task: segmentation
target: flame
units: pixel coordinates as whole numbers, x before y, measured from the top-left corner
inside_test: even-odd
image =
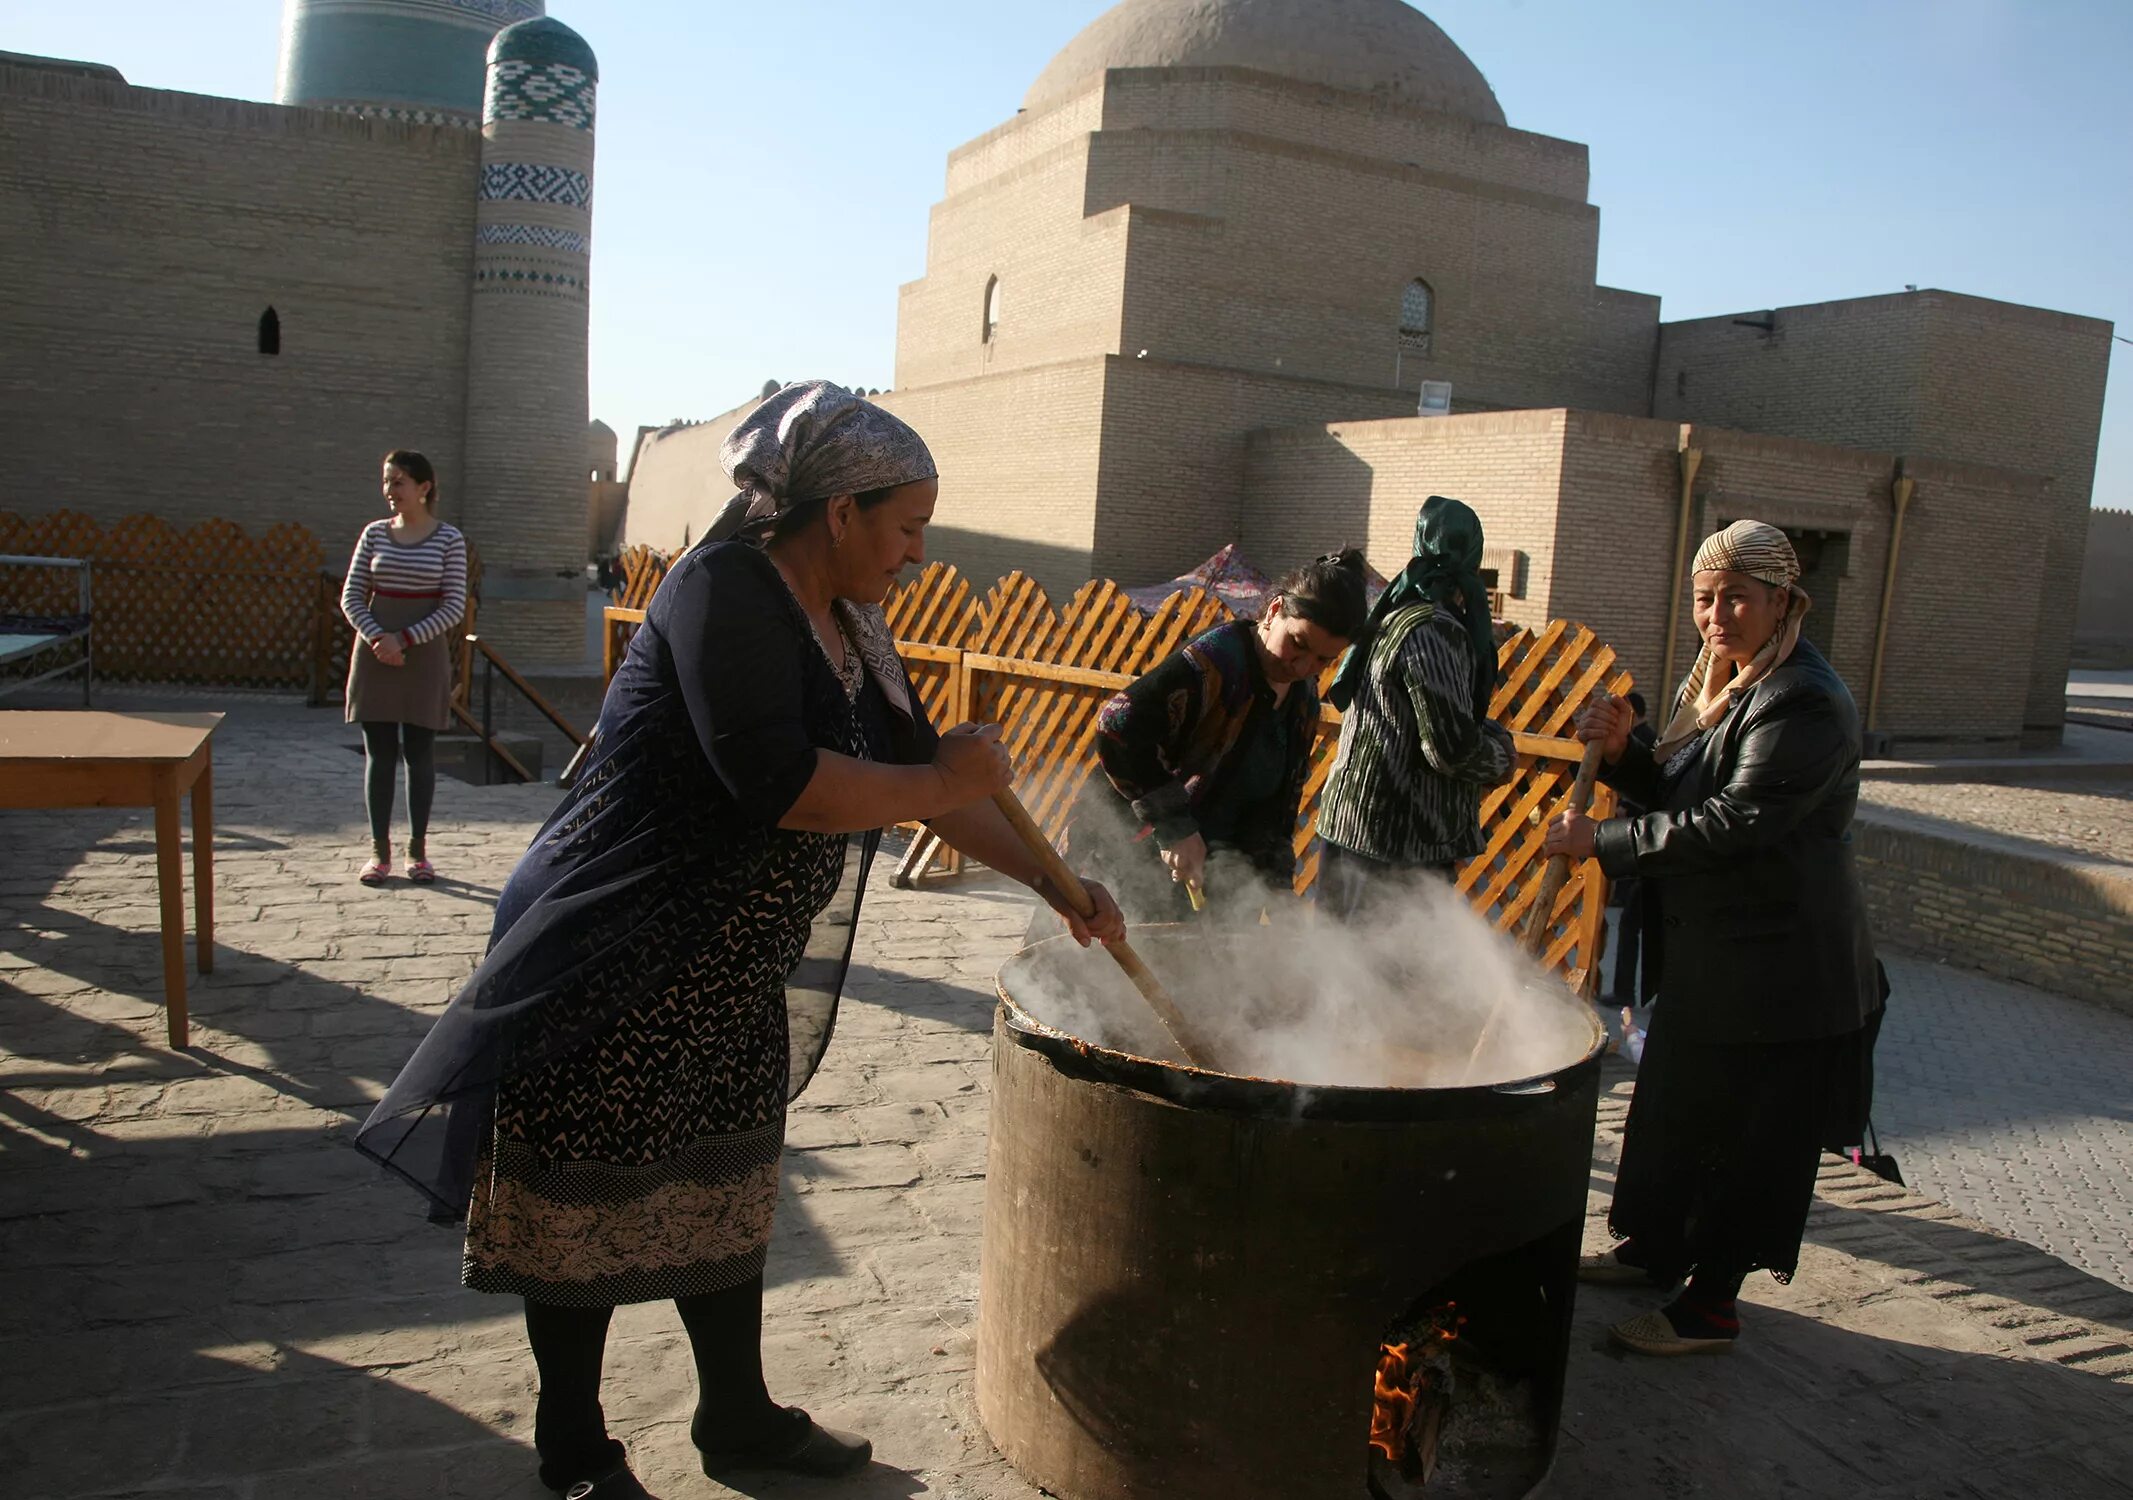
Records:
[[[1382,1345],[1380,1359],[1374,1381],[1374,1401],[1369,1440],[1370,1446],[1395,1463],[1405,1451],[1407,1427],[1415,1405],[1414,1387],[1416,1382],[1410,1372],[1407,1343]]]
[[[1432,1350],[1456,1340],[1465,1318],[1457,1312],[1457,1303],[1449,1302],[1432,1312],[1410,1340],[1395,1344],[1383,1344],[1373,1382],[1374,1403],[1368,1444],[1389,1461],[1398,1463],[1407,1455],[1411,1431],[1422,1394],[1437,1384],[1438,1374],[1426,1357]]]

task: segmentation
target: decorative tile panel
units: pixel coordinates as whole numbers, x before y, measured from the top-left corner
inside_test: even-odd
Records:
[[[490,66],[484,112],[485,123],[509,120],[554,124],[581,130],[594,129],[596,106],[596,79],[584,69],[562,62],[499,61]]]
[[[589,296],[589,276],[535,267],[477,266],[473,276],[475,293],[504,293],[582,299]]]
[[[483,167],[481,197],[484,201],[515,200],[591,209],[591,181],[587,173],[544,164],[507,162],[487,164]]]
[[[478,227],[476,236],[477,244],[485,246],[531,246],[575,254],[589,254],[589,236],[582,232],[545,226],[520,224],[489,224]]]

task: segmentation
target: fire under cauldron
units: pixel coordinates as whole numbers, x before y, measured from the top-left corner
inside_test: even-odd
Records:
[[[1420,1495],[1525,1496],[1545,1477],[1557,1435],[1605,1032],[1590,1014],[1588,1045],[1539,1077],[1473,1088],[1318,1087],[1199,1071],[1093,1045],[1042,1023],[1016,1000],[1049,992],[1071,965],[1101,962],[1060,938],[1026,950],[1002,969],[996,1029],[977,1373],[978,1412],[997,1447],[1028,1479],[1064,1500],[1401,1500]],[[1134,938],[1160,974],[1192,964],[1191,938],[1155,931]]]

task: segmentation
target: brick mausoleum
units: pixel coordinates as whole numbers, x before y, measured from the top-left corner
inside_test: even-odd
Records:
[[[928,436],[945,476],[932,550],[984,581],[1018,566],[1061,592],[1094,574],[1139,583],[1175,575],[1229,541],[1278,570],[1344,542],[1362,542],[1381,571],[1403,563],[1418,503],[1433,491],[1469,500],[1488,524],[1506,615],[1522,624],[1574,615],[1615,643],[1647,686],[1661,675],[1668,608],[1682,608],[1677,674],[1694,648],[1682,589],[1671,576],[1686,450],[1696,453],[1691,535],[1750,514],[1794,532],[1818,603],[1811,627],[1866,704],[1898,476],[1911,488],[1875,720],[1900,745],[1991,745],[2058,735],[2111,332],[2108,322],[1931,290],[1663,324],[1658,297],[1596,284],[1599,209],[1588,201],[1587,147],[1513,129],[1480,71],[1438,27],[1399,0],[1127,0],[1097,19],[1042,72],[1015,118],[950,155],[945,198],[933,208],[925,277],[902,289],[893,408]],[[732,416],[647,436],[632,473],[627,539],[671,547],[699,529],[726,493],[715,453]],[[1451,383],[1453,416],[1415,416],[1423,381]]]

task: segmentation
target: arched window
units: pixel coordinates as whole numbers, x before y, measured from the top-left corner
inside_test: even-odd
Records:
[[[1409,353],[1430,354],[1433,330],[1434,295],[1431,287],[1424,279],[1416,278],[1408,284],[1402,294],[1400,311],[1399,344],[1401,351]]]
[[[263,355],[278,356],[281,351],[281,330],[278,312],[270,305],[260,317],[257,330],[258,352]]]
[[[1000,319],[1001,297],[1000,278],[995,274],[989,278],[985,289],[983,330],[982,341],[988,344],[995,339]]]

